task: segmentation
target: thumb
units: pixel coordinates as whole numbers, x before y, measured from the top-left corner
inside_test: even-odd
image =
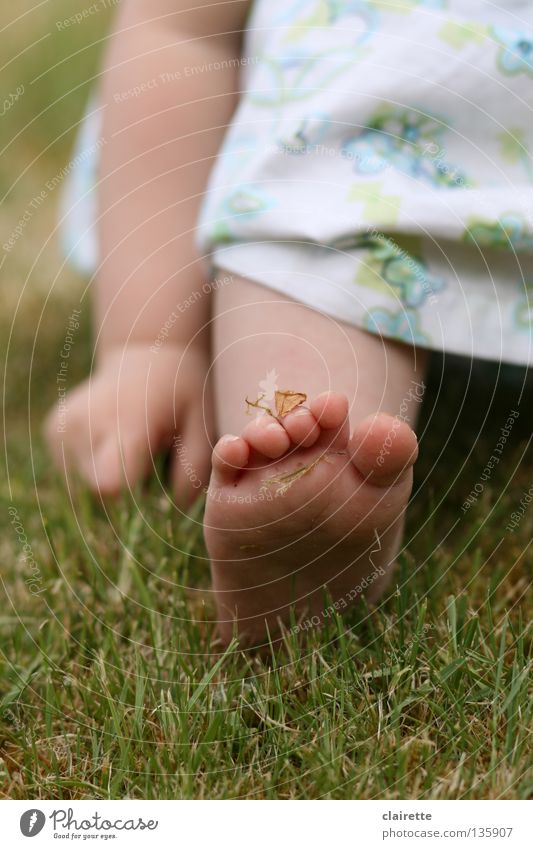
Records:
[[[113,433],[106,438],[94,450],[90,469],[86,469],[85,473],[92,488],[104,497],[117,495],[124,489],[133,487],[138,481],[146,476],[150,462],[150,450],[146,436],[142,434],[133,434],[125,435],[121,443],[117,433]]]

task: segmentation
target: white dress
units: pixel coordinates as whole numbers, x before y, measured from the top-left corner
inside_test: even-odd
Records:
[[[208,184],[198,228],[198,247],[209,263],[271,287],[345,322],[406,343],[465,355],[523,364],[531,361],[533,308],[533,3],[516,0],[490,3],[483,0],[256,0],[248,23],[241,70],[242,96]]]

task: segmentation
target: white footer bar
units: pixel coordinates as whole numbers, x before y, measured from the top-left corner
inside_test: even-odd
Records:
[[[428,802],[346,801],[144,801],[113,801],[36,802],[18,801],[1,801],[0,808],[2,827],[1,842],[4,847],[32,846],[37,847],[84,845],[127,847],[165,847],[231,849],[350,849],[381,847],[486,847],[492,849],[533,846],[531,819],[533,813],[530,802],[508,801],[432,801]]]

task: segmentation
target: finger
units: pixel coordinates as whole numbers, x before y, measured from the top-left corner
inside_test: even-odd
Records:
[[[110,497],[117,496],[122,490],[134,487],[138,482],[146,477],[151,463],[151,454],[146,436],[139,434],[133,434],[125,435],[121,443],[117,432],[111,434],[92,450],[89,456],[84,454],[80,456],[80,468],[83,475],[92,489],[103,497]]]

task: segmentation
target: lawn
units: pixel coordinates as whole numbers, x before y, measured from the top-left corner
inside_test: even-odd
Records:
[[[0,331],[4,361],[4,452],[0,510],[2,567],[0,733],[0,794],[2,798],[104,799],[109,798],[467,798],[526,798],[533,795],[531,665],[532,506],[531,379],[521,370],[434,358],[421,425],[422,458],[418,464],[407,535],[394,590],[375,613],[361,608],[346,619],[328,620],[324,632],[307,631],[302,642],[288,636],[283,651],[262,659],[232,649],[222,654],[209,624],[213,614],[201,527],[201,503],[188,519],[177,516],[157,483],[104,508],[84,492],[67,493],[52,471],[40,435],[41,418],[57,396],[56,374],[71,312],[82,301],[81,327],[76,331],[68,373],[69,387],[86,374],[90,363],[90,305],[85,281],[63,265],[54,235],[58,191],[49,192],[35,211],[30,202],[66,163],[108,25],[108,12],[98,12],[64,33],[56,24],[84,5],[60,0],[36,4],[26,1],[0,11],[0,36],[5,90],[17,96],[2,117],[1,210],[2,244],[29,207],[33,212],[13,250],[1,256]],[[498,464],[486,467],[514,410]]]

